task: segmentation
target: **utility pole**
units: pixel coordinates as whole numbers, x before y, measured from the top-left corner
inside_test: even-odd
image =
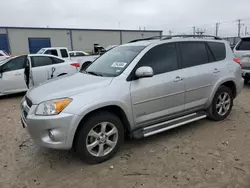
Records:
[[[216,23],[216,28],[215,35],[218,36],[219,23]]]
[[[199,35],[203,35],[205,32],[206,31],[198,28],[197,29],[196,34]]]
[[[196,27],[194,25],[193,30],[193,35],[197,34],[196,33]]]
[[[238,27],[238,37],[240,37],[241,33],[241,26],[243,26],[243,24],[241,24],[241,21],[243,20],[239,19],[237,20],[238,24],[237,23]]]
[[[173,32],[171,31],[173,30],[169,30],[169,36],[171,36]]]

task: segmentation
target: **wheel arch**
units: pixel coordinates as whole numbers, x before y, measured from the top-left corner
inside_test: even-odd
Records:
[[[68,74],[66,73],[61,73],[56,77],[58,77],[63,76]]]
[[[237,94],[237,90],[236,85],[234,80],[230,78],[226,79],[225,79],[218,82],[214,87],[211,94],[209,99],[208,102],[207,106],[208,108],[213,100],[215,94],[220,86],[224,86],[223,85],[231,89],[233,94],[234,99],[235,98]]]
[[[103,111],[107,111],[117,116],[121,121],[124,127],[124,130],[126,133],[131,132],[131,124],[123,108],[118,105],[108,105],[93,109],[85,114],[82,118],[77,126],[73,135],[73,141],[72,145],[73,147],[75,146],[75,142],[80,129],[81,129],[85,121],[92,115],[96,113],[102,112]]]

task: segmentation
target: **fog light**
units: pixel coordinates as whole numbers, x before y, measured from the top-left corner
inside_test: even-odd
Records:
[[[54,135],[52,130],[48,130],[48,134],[50,139],[54,141],[55,139]]]

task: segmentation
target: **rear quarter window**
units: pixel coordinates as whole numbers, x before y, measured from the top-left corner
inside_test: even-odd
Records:
[[[236,48],[236,50],[241,51],[250,51],[250,38],[244,38],[243,40],[242,38],[240,42]]]
[[[226,50],[225,45],[224,43],[214,42],[208,42],[208,45],[215,59],[215,61],[220,61],[225,59],[226,57]]]

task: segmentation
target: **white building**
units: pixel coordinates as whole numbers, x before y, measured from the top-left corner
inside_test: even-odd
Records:
[[[0,27],[0,49],[15,55],[32,53],[36,53],[40,48],[47,47],[66,47],[70,50],[79,50],[92,51],[94,44],[98,44],[104,47],[111,45],[116,45],[125,43],[135,39],[162,35],[162,31],[156,30],[123,30],[101,29],[83,29],[61,28],[42,28],[20,27]]]

